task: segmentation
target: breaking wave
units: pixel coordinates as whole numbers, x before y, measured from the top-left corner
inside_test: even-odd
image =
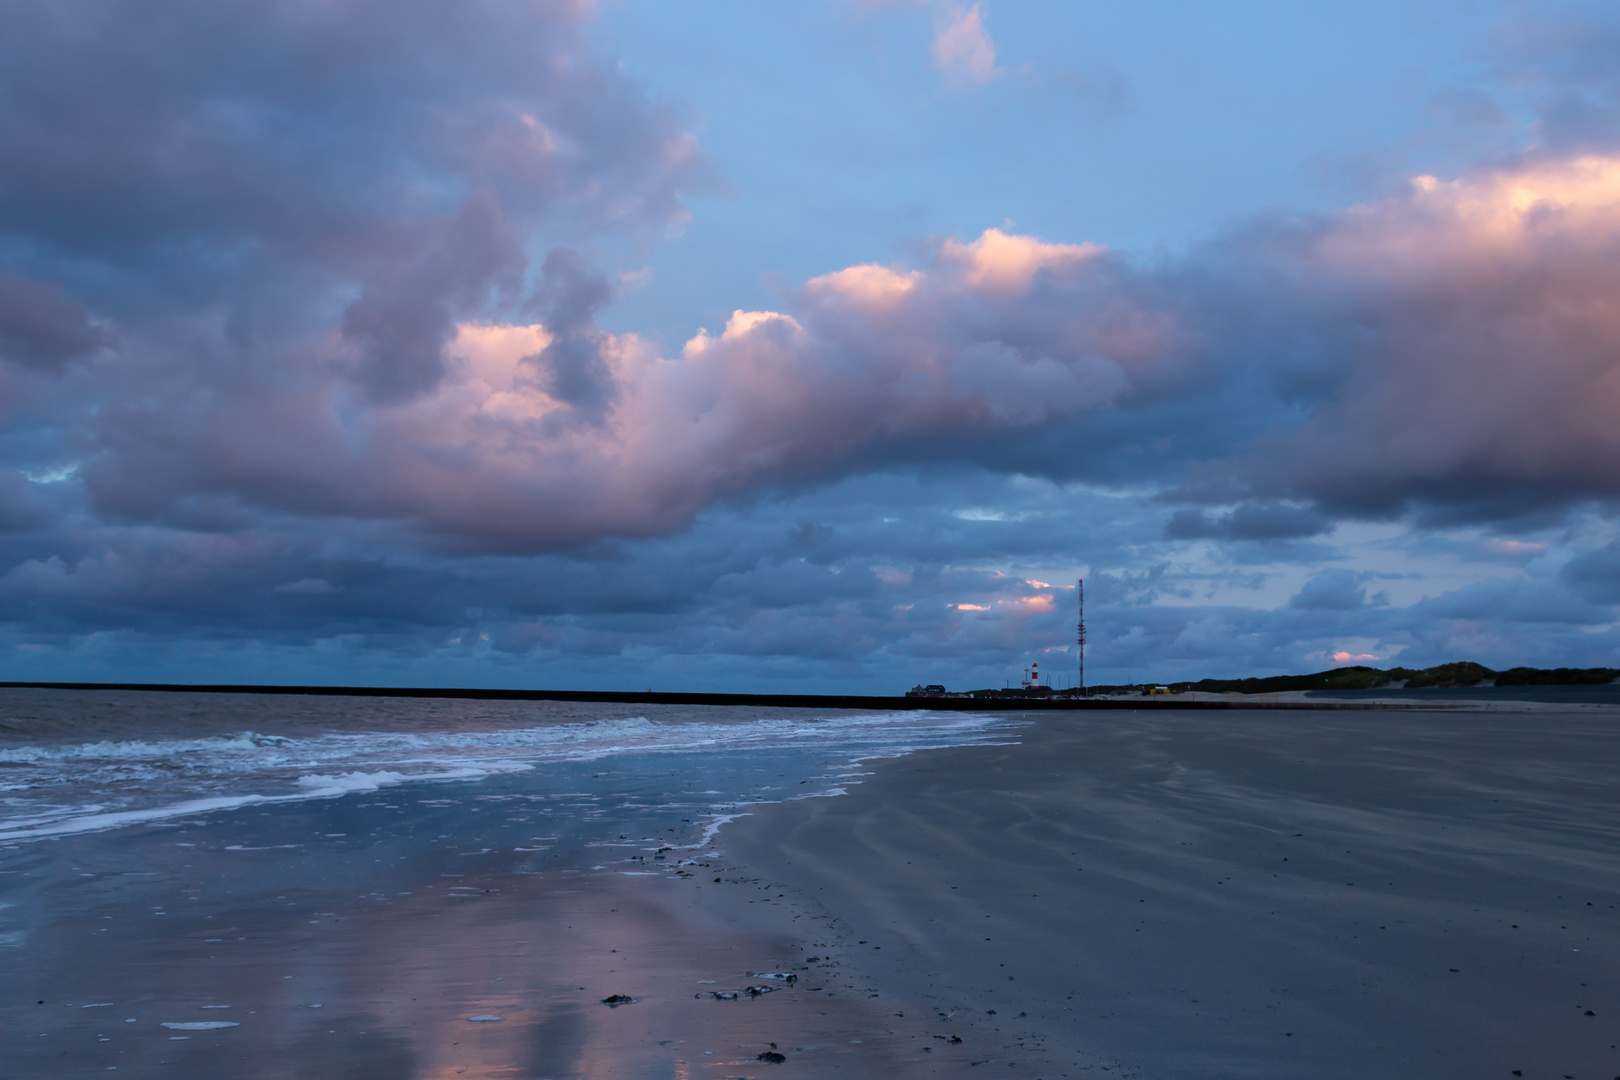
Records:
[[[542,724],[493,730],[340,732],[294,738],[251,731],[197,738],[103,740],[73,744],[13,746],[0,750],[0,841],[29,840],[210,813],[252,805],[337,797],[401,784],[476,780],[556,763],[590,761],[628,754],[684,754],[808,749],[846,761],[898,756],[918,750],[988,741],[1011,725],[1004,719],[961,713],[899,712],[812,718],[762,718],[744,722],[660,721],[639,717]]]

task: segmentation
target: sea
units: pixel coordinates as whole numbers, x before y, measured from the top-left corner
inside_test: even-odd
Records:
[[[19,689],[0,691],[0,847],[7,848],[94,832],[156,826],[204,827],[242,809],[323,800],[460,804],[520,803],[525,811],[481,823],[480,842],[513,846],[542,843],[556,856],[580,854],[678,812],[682,847],[706,844],[720,825],[758,802],[837,795],[862,776],[862,763],[926,750],[1014,739],[1021,722],[1001,716],[923,711],[869,712],[724,706],[664,706],[403,698]],[[549,831],[536,834],[530,826],[543,818]]]
[[[754,938],[729,932],[720,951],[681,953],[690,932],[648,912],[691,899],[693,887],[747,876],[725,858],[723,825],[769,802],[834,798],[865,779],[875,762],[931,749],[1016,741],[1022,724],[1004,715],[236,694],[0,689],[0,973],[0,1077],[135,1075],[224,1076],[582,1075],[581,1061],[623,1051],[636,1061],[615,1075],[643,1075],[647,1060],[668,1063],[677,1034],[646,1034],[676,1016],[646,1002],[605,1041],[579,1035],[580,1008],[611,992],[668,983],[744,976],[743,972],[686,970],[705,956],[737,956],[732,966],[755,967]],[[664,969],[617,975],[619,949],[663,956]],[[546,1027],[552,1012],[574,1026],[566,1039]],[[709,1021],[739,1022],[756,1013],[715,1013]]]

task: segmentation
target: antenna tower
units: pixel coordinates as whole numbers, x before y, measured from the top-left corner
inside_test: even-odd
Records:
[[[1077,593],[1079,618],[1077,632],[1078,658],[1078,687],[1080,695],[1085,696],[1084,659],[1084,652],[1086,641],[1084,610],[1083,577],[1077,580]]]

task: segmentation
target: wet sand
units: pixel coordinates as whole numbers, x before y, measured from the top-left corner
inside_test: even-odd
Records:
[[[551,845],[526,839],[551,819],[519,813],[529,774],[471,784],[418,785],[367,795],[243,809],[190,819],[0,848],[0,1078],[103,1076],[385,1078],[757,1077],[773,1070],[810,1077],[951,1076],[950,1065],[934,1065],[932,1029],[916,1011],[827,961],[790,906],[747,871],[702,856],[701,824],[652,805],[613,820],[629,833],[618,842]]]
[[[1073,1076],[1099,1070],[1154,1077],[1613,1077],[1620,1063],[1620,713],[1142,713],[1038,720],[1015,747],[941,751],[880,764],[849,796],[768,807],[725,833],[728,851],[830,921],[851,962],[878,986],[907,988],[953,1019],[971,1059],[1014,1075]]]
[[[526,885],[498,874],[466,877],[465,893],[438,892],[392,906],[390,911],[309,911],[299,896],[285,910],[223,908],[210,919],[169,912],[161,929],[150,926],[159,916],[130,914],[100,942],[92,918],[76,920],[82,946],[56,953],[66,963],[52,971],[27,970],[28,991],[45,1003],[8,1001],[5,1077],[86,1076],[114,1069],[135,1075],[265,1077],[684,1077],[753,1075],[761,1055],[779,1049],[801,1076],[921,1075],[896,1058],[899,1045],[921,1036],[878,1014],[865,994],[833,996],[754,975],[803,968],[805,956],[792,936],[717,927],[705,929],[671,911],[666,883],[585,879],[576,890],[556,882]],[[167,1025],[200,1023],[240,1024],[207,1031]],[[622,993],[635,1001],[612,1008],[601,999]],[[759,998],[748,996],[748,985],[770,989]]]
[[[1620,801],[1620,714],[1541,713],[1115,713],[1035,718],[1014,746],[931,751],[877,764],[847,795],[760,806],[719,832],[720,859],[678,849],[623,864],[635,847],[576,858],[514,842],[494,825],[499,783],[268,807],[0,850],[0,1078],[93,1075],[393,1078],[1117,1076],[1170,1077],[1610,1077],[1620,1072]],[[637,834],[690,842],[694,824],[648,812]]]

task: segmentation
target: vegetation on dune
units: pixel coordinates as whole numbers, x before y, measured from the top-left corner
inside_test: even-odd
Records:
[[[1476,663],[1463,661],[1421,669],[1402,668],[1380,669],[1363,666],[1342,667],[1309,674],[1236,679],[1209,679],[1169,684],[1169,689],[1176,692],[1192,691],[1254,694],[1300,691],[1444,688],[1486,685],[1507,686],[1598,685],[1620,680],[1620,669],[1601,668],[1579,669],[1568,668],[1544,669],[1517,667],[1498,672]],[[1127,692],[1136,687],[1094,687],[1092,693]]]
[[[1495,683],[1500,686],[1515,685],[1590,685],[1611,683],[1620,677],[1620,670],[1603,668],[1581,669],[1566,668],[1540,669],[1525,667],[1516,667],[1495,674]]]

